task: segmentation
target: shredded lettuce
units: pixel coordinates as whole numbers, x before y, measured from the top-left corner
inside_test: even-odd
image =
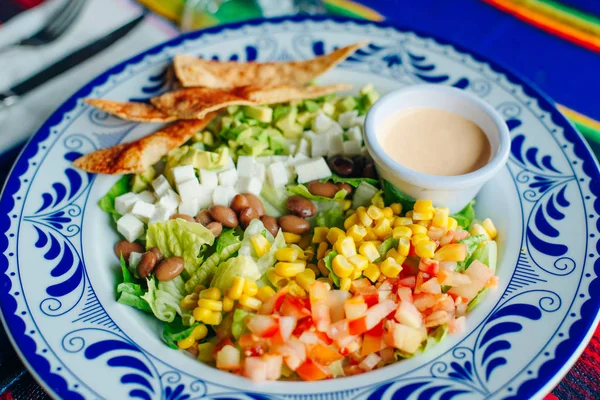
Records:
[[[403,194],[394,186],[389,182],[384,180],[383,185],[384,201],[386,206],[389,206],[390,204],[397,203],[401,204],[403,212],[409,211],[413,209],[415,201],[409,197]]]
[[[230,288],[234,277],[240,277],[253,280],[259,280],[262,275],[255,261],[250,256],[242,255],[238,255],[238,256],[230,258],[226,261],[220,264],[216,270],[214,277],[211,283],[211,287],[216,287],[223,291],[225,291]]]
[[[333,258],[338,254],[337,251],[333,250],[327,254],[323,259],[326,268],[329,270],[333,283],[338,287],[340,286],[340,280],[339,276],[336,275],[333,270],[332,265]]]
[[[352,204],[352,208],[355,209],[361,206],[367,207],[371,205],[371,201],[380,189],[363,180],[356,189],[354,193]]]
[[[146,248],[149,249],[154,247],[158,248],[164,257],[178,256],[183,258],[185,262],[184,270],[187,276],[191,276],[198,268],[202,262],[201,251],[205,245],[212,245],[214,241],[214,235],[206,228],[201,224],[190,222],[180,219],[171,219],[164,222],[149,225],[146,238]]]
[[[440,343],[447,336],[448,332],[448,328],[447,324],[439,326],[431,331],[428,336],[426,340],[422,343],[420,348],[421,352],[425,352],[438,343]]]
[[[199,324],[200,323],[195,323],[190,326],[183,324],[181,318],[175,318],[172,322],[163,324],[163,328],[162,337],[164,342],[170,347],[174,349],[178,349],[177,341],[181,340],[186,339]]]
[[[184,282],[180,275],[172,280],[168,281],[158,281],[155,277],[147,278],[148,291],[141,298],[146,300],[156,318],[165,322],[173,322],[177,314],[184,317],[184,313],[180,306],[180,302],[186,294]]]
[[[242,335],[248,332],[246,321],[246,317],[251,316],[256,314],[239,308],[236,308],[233,316],[233,320],[231,328],[231,332],[235,339],[239,339]]]
[[[483,288],[468,304],[467,308],[467,312],[471,312],[479,303],[483,298],[488,289],[487,288]]]
[[[285,188],[287,188],[287,192],[291,195],[297,195],[306,198],[310,200],[324,202],[340,200],[344,200],[347,194],[345,190],[340,190],[335,194],[333,198],[330,198],[322,196],[317,196],[312,194],[305,185],[301,184],[296,185],[289,185]]]
[[[131,191],[131,179],[130,175],[125,175],[114,184],[105,195],[99,201],[99,207],[104,211],[110,214],[115,222],[120,218],[120,214],[116,210],[114,206],[115,198],[127,193]]]
[[[121,269],[123,277],[123,281],[117,285],[116,292],[117,290],[117,302],[121,303],[146,312],[152,312],[150,307],[146,300],[143,299],[144,291],[140,284],[134,282],[131,274],[122,256],[121,255],[120,260]]]
[[[395,349],[394,353],[394,357],[395,361],[398,361],[402,359],[407,359],[413,357],[415,354],[402,351],[402,350]]]
[[[342,228],[344,221],[344,214],[343,205],[339,202],[315,202],[317,210],[315,221],[315,226],[325,226],[330,228],[335,227]]]
[[[459,212],[453,215],[452,214],[452,218],[456,219],[459,227],[460,225],[463,229],[467,229],[475,218],[475,211],[474,207],[475,203],[475,200],[473,200],[468,204]]]
[[[400,240],[392,237],[390,237],[386,239],[377,247],[377,249],[380,255],[380,258],[376,261],[382,261],[386,258],[386,253],[393,248],[397,248],[399,241]]]
[[[266,272],[268,268],[274,265],[276,261],[275,252],[286,245],[282,230],[279,231],[276,237],[273,237],[271,233],[267,231],[263,224],[259,219],[254,219],[248,226],[244,232],[244,236],[241,247],[239,251],[239,255],[245,255],[250,257],[255,261],[261,275],[262,275]],[[261,257],[258,257],[250,240],[255,234],[262,234],[271,243],[271,247],[269,251]]]
[[[335,183],[346,183],[356,188],[360,185],[361,182],[365,182],[376,187],[379,183],[378,179],[360,177],[356,178],[348,178],[339,176],[335,174],[330,175],[332,176],[322,179],[321,178],[321,182],[326,182],[331,181]]]
[[[494,240],[489,240],[485,245],[477,247],[473,253],[471,257],[471,261],[478,260],[488,266],[495,274],[497,262],[497,244]]]
[[[487,240],[485,235],[472,235],[458,242],[458,243],[462,243],[466,245],[467,249],[467,255],[464,261],[458,262],[457,265],[456,272],[462,272],[467,269],[473,260],[473,254],[480,244]]]

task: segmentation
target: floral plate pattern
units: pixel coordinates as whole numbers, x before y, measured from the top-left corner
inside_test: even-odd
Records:
[[[408,398],[412,399],[525,398],[543,396],[570,367],[591,336],[598,319],[598,229],[600,178],[597,164],[579,134],[556,109],[552,102],[518,77],[500,67],[444,41],[383,24],[338,18],[303,18],[297,17],[243,23],[187,34],[142,53],[100,75],[62,105],[25,147],[9,178],[1,198],[0,235],[0,305],[6,329],[28,367],[51,394],[59,398],[222,399],[342,399]],[[168,66],[174,54],[188,53],[214,59],[248,61],[284,60],[312,57],[366,38],[371,43],[321,78],[321,82],[348,82],[358,87],[371,82],[380,92],[417,83],[449,85],[473,92],[494,106],[505,118],[513,136],[509,164],[478,196],[478,213],[499,221],[499,286],[469,315],[467,333],[452,336],[426,353],[368,374],[323,382],[277,382],[260,385],[211,368],[161,344],[157,322],[113,301],[117,267],[111,248],[118,237],[96,203],[117,178],[91,175],[69,166],[81,154],[149,134],[156,126],[122,121],[90,108],[81,100],[87,96],[124,100],[144,100],[177,85]]]

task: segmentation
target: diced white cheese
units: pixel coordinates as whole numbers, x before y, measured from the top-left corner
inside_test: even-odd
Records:
[[[157,200],[156,199],[155,195],[151,192],[147,190],[141,191],[143,192],[138,193],[138,199],[144,201],[148,203],[153,203]]]
[[[255,177],[239,177],[237,185],[237,190],[241,193],[250,193],[254,194],[258,196],[260,193],[263,185],[263,181]]]
[[[173,178],[177,185],[185,182],[189,180],[196,179],[195,171],[192,165],[184,165],[178,166],[172,169]]]
[[[227,187],[222,186],[218,186],[213,192],[212,197],[212,203],[215,205],[229,206],[229,196],[228,198],[229,191]]]
[[[289,174],[287,169],[283,162],[279,161],[273,163],[267,167],[267,178],[270,183],[273,187],[278,187],[283,186],[287,184],[289,179]]]
[[[343,142],[343,154],[349,156],[360,155],[361,153],[361,149],[362,141],[352,140],[347,141]]]
[[[178,184],[178,189],[180,197],[182,202],[192,199],[196,197],[200,197],[202,193],[201,192],[202,187],[197,180],[193,179],[195,180],[190,180],[179,185]]]
[[[199,208],[202,209],[210,207],[213,203],[213,196],[214,190],[217,188],[207,188],[203,186],[205,185],[201,185],[201,187],[200,192],[201,192],[200,196],[196,197],[196,199],[198,202]]]
[[[298,146],[297,144],[290,144],[287,146],[289,154],[294,154],[297,150]]]
[[[130,268],[135,269],[139,263],[141,259],[142,253],[135,252],[131,252],[129,258],[128,263]]]
[[[139,200],[138,195],[132,192],[129,192],[115,198],[115,202],[114,203],[115,209],[120,215],[124,215],[131,211],[134,204]]]
[[[254,157],[250,156],[239,156],[237,162],[237,173],[239,177],[248,177],[252,175],[253,170],[256,163]]]
[[[353,122],[353,126],[359,126],[362,128],[364,125],[365,120],[366,116],[367,115],[363,115],[356,117]]]
[[[164,208],[159,205],[157,205],[154,213],[152,217],[148,222],[149,226],[151,224],[163,222],[167,221],[174,213],[176,209],[168,209]]]
[[[334,135],[329,135],[327,136],[328,140],[327,139],[328,145],[328,150],[327,155],[330,156],[341,154],[343,154],[344,149],[343,144],[343,137],[340,135],[332,134]]]
[[[161,207],[167,210],[171,210],[172,211],[176,210],[180,202],[180,197],[173,189],[169,189],[159,200],[156,204],[157,207]]]
[[[222,186],[234,186],[236,183],[238,178],[238,174],[236,169],[228,169],[228,170],[221,172],[218,173],[218,177],[219,183]]]
[[[298,175],[298,183],[304,183],[325,178],[331,176],[331,171],[324,158],[320,157],[318,158],[314,158],[296,165],[296,172]]]
[[[134,204],[131,211],[131,214],[146,223],[153,215],[155,210],[155,204],[149,203],[143,201],[139,201]]]
[[[322,112],[320,112],[313,118],[312,125],[312,130],[317,133],[321,133],[327,131],[334,122],[333,120]]]
[[[158,197],[162,197],[171,187],[164,175],[161,175],[155,179],[152,183],[155,192]]]
[[[305,131],[303,134],[303,138],[306,138],[310,143],[314,142],[314,140],[318,139],[318,135],[314,132],[310,130],[309,131]]]
[[[322,135],[324,134],[329,135],[341,135],[343,132],[343,130],[340,125],[336,122],[334,122],[328,129],[323,132],[319,133]]]
[[[271,157],[271,161],[272,163],[279,162],[286,162],[289,157],[290,156],[282,155],[276,155]]]
[[[126,214],[120,218],[117,222],[117,230],[126,240],[130,242],[134,242],[138,238],[144,233],[144,223],[131,214]]]
[[[352,127],[346,131],[346,137],[350,140],[360,140],[362,143],[363,137],[362,132],[360,127],[356,126]]]
[[[328,154],[329,142],[327,137],[323,135],[318,139],[313,140],[311,144],[311,157],[314,158],[325,156]]]
[[[222,167],[218,170],[219,172],[228,170],[229,169],[235,169],[235,164],[231,156],[229,156],[224,166]]]
[[[340,114],[338,118],[338,122],[341,127],[345,129],[349,128],[353,125],[354,121],[358,116],[358,112],[355,110],[351,110]]]
[[[309,158],[307,155],[303,154],[296,154],[294,157],[294,165],[298,164],[299,163],[309,159]]]
[[[302,154],[308,156],[310,153],[310,143],[306,138],[302,138],[299,142],[298,146],[295,152],[292,152],[290,149],[290,154],[297,154],[295,155]]]
[[[258,179],[263,183],[266,177],[266,165],[257,163],[254,166],[251,176]]]
[[[217,172],[205,169],[201,169],[199,174],[200,176],[200,183],[207,188],[215,189],[218,185],[218,176]]]
[[[195,217],[200,209],[198,198],[192,198],[194,199],[189,199],[181,202],[178,209],[178,213],[188,215],[192,217]]]
[[[256,162],[262,164],[270,164],[272,160],[272,157],[270,156],[259,156],[255,158]]]

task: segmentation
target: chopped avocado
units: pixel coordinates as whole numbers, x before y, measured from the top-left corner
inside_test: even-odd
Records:
[[[337,105],[338,109],[342,112],[349,111],[353,110],[358,107],[358,103],[356,99],[352,96],[348,96],[338,101]]]
[[[189,146],[183,146],[169,152],[165,172],[165,174],[170,183],[173,184],[172,168],[183,165],[191,165],[198,169],[203,169],[216,168],[225,166],[229,158],[229,149],[226,147],[220,147],[214,152],[205,151]]]
[[[220,129],[218,129],[222,131],[230,128],[232,124],[233,120],[232,118],[228,116],[225,116],[220,119]]]
[[[296,120],[298,124],[305,128],[309,126],[313,117],[313,113],[306,111],[302,111],[304,112],[301,112],[297,115]]]
[[[312,100],[305,100],[304,103],[304,105],[306,109],[309,113],[313,113],[319,110],[320,108],[318,103]]]
[[[258,156],[258,155],[269,147],[269,143],[267,142],[259,142],[258,140],[254,139],[247,139],[243,145],[244,153],[250,155],[254,156]]]
[[[368,93],[363,96],[363,102],[364,104],[367,109],[371,107],[379,98],[380,97],[378,93],[373,91]]]
[[[239,106],[235,105],[232,105],[227,107],[227,112],[229,115],[233,115],[234,114],[239,110]]]
[[[239,110],[230,116],[233,118],[234,122],[235,120],[239,121],[243,119],[244,117],[244,112],[241,110]]]
[[[201,150],[206,150],[204,143],[200,142],[196,142],[192,144],[191,143],[191,147]]]
[[[286,115],[282,117],[277,121],[275,125],[282,131],[284,136],[290,138],[299,137],[297,136],[301,135],[304,129],[300,124],[296,123],[297,112],[295,108],[293,108]]]
[[[237,140],[240,135],[246,130],[250,130],[250,126],[246,124],[240,124],[240,125],[233,127],[233,126],[228,129],[222,130],[220,136],[226,139],[228,139]]]
[[[151,181],[155,178],[156,174],[155,170],[151,165],[147,170],[140,174],[134,176],[132,182],[132,191],[136,193],[142,192],[147,189]]]
[[[204,144],[209,145],[209,146],[214,145],[214,137],[212,133],[208,131],[205,131],[203,134],[203,140],[202,140]]]
[[[330,116],[334,115],[335,111],[335,104],[332,102],[325,102],[321,107],[322,111],[326,114]]]
[[[273,113],[273,120],[277,121],[282,117],[288,114],[294,110],[294,112],[296,112],[295,107],[293,107],[286,105],[279,105],[274,108]]]
[[[360,96],[365,95],[370,92],[375,92],[375,90],[372,84],[368,84],[362,87],[360,91]]]
[[[286,142],[284,137],[280,134],[277,136],[268,136],[269,146],[274,153],[276,154],[280,154],[284,152],[287,148]]]

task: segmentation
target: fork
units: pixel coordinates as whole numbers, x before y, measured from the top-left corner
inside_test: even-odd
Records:
[[[65,0],[62,5],[55,10],[47,19],[47,23],[38,31],[29,37],[21,40],[15,43],[9,44],[4,47],[0,48],[0,53],[11,48],[19,46],[28,46],[35,47],[44,45],[53,42],[65,33],[81,12],[87,0]]]

